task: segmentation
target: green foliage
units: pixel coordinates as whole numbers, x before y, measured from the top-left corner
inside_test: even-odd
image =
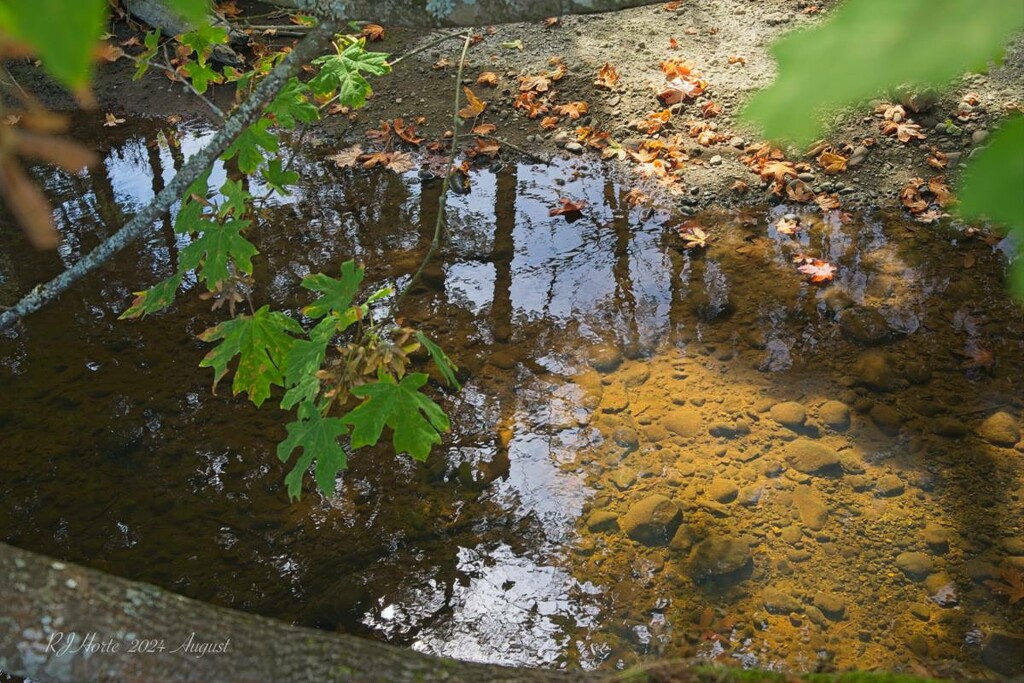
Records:
[[[202,221],[195,227],[202,231],[180,254],[180,268],[186,270],[196,270],[198,279],[206,284],[209,291],[215,291],[218,283],[228,280],[232,274],[229,267],[233,263],[235,267],[245,274],[252,274],[252,257],[259,253],[256,247],[240,234],[251,223],[246,220],[229,219],[222,222]]]
[[[395,451],[408,453],[417,460],[426,460],[433,445],[441,442],[440,432],[446,432],[451,428],[448,418],[438,405],[418,390],[429,380],[425,373],[411,373],[397,383],[387,374],[380,374],[378,382],[353,388],[350,393],[366,400],[343,417],[343,421],[353,427],[351,441],[353,448],[376,444],[380,438],[384,427],[388,426],[392,431]]]
[[[379,76],[390,72],[391,68],[387,61],[389,54],[365,51],[365,39],[358,39],[342,47],[338,47],[337,54],[326,56],[313,60],[313,64],[321,66],[321,70],[309,83],[309,87],[315,95],[325,96],[337,92],[340,101],[343,105],[355,108],[361,107],[372,90],[371,86],[361,72]]]
[[[1024,116],[1018,115],[1005,122],[992,137],[987,147],[981,150],[972,161],[964,177],[960,194],[960,212],[965,218],[984,217],[1007,225],[1015,233],[1018,244],[1024,245]],[[1024,252],[1014,264],[1011,274],[1011,290],[1019,297],[1024,298]]]
[[[296,500],[300,497],[302,480],[306,472],[315,459],[316,463],[315,477],[319,488],[327,494],[334,490],[336,474],[347,467],[347,455],[337,440],[348,432],[348,426],[339,418],[322,417],[316,410],[311,410],[306,418],[292,422],[287,425],[288,437],[278,445],[277,454],[279,459],[286,463],[296,449],[302,449],[302,454],[285,478],[290,499]]]
[[[221,340],[220,344],[210,351],[200,363],[200,367],[212,367],[215,372],[213,386],[215,392],[217,383],[226,375],[228,363],[237,355],[239,359],[233,383],[233,395],[245,392],[256,406],[260,406],[270,395],[270,386],[284,386],[285,359],[295,339],[289,333],[300,334],[304,331],[298,323],[284,313],[272,311],[265,305],[250,316],[242,315],[205,331],[198,336],[202,341],[212,342]]]
[[[364,278],[364,270],[356,266],[354,262],[350,260],[341,265],[341,279],[335,279],[320,273],[311,275],[304,278],[301,283],[302,287],[311,291],[321,293],[320,297],[311,304],[303,308],[302,313],[312,318],[320,318],[331,313],[340,317],[349,309],[356,293]]]
[[[212,69],[208,63],[197,61],[188,61],[181,68],[189,78],[192,84],[200,94],[204,94],[211,83],[221,83],[223,80],[223,76]]]
[[[428,338],[422,332],[417,331],[415,335],[418,341],[424,346],[430,354],[436,366],[447,384],[461,390],[461,386],[455,375],[458,370],[458,366],[453,363],[440,347]]]
[[[107,8],[107,0],[3,0],[3,11],[0,15],[0,31],[28,44],[38,55],[49,73],[64,86],[76,90],[87,86],[92,72],[93,50],[102,32]]]
[[[266,152],[275,153],[279,150],[279,139],[272,133],[267,130],[271,123],[270,119],[262,116],[259,121],[243,131],[229,147],[222,156],[222,160],[229,160],[237,155],[239,171],[247,174],[255,172],[263,161]]]
[[[311,103],[307,95],[309,88],[296,78],[292,78],[285,86],[266,109],[265,114],[273,119],[279,126],[289,129],[294,128],[297,121],[310,123],[319,119],[319,112],[316,106]]]
[[[776,82],[753,97],[743,115],[761,125],[767,137],[804,143],[819,137],[822,129],[821,117],[827,110],[861,101],[902,83],[944,83],[968,69],[983,70],[989,60],[996,58],[1007,41],[1024,26],[1024,4],[1002,0],[898,0],[848,0],[836,8],[832,17],[821,25],[784,36],[772,48],[780,69]]]
[[[285,187],[294,184],[299,180],[299,173],[287,170],[283,168],[283,164],[280,158],[268,159],[266,166],[261,169],[261,174],[265,182],[274,190],[283,196],[288,196],[292,193]]]
[[[146,34],[143,41],[144,51],[138,55],[135,73],[134,71],[133,80],[138,80],[142,78],[148,70],[150,65],[149,61],[157,54],[159,47],[159,42],[161,35],[160,29],[155,29]]]
[[[193,50],[197,61],[202,65],[206,65],[215,45],[228,43],[228,32],[226,28],[213,26],[208,23],[202,23],[196,29],[180,36],[179,42]]]
[[[180,271],[145,291],[134,292],[136,297],[132,304],[119,316],[120,320],[144,317],[149,314],[160,311],[173,303],[176,291],[183,281],[183,273]]]

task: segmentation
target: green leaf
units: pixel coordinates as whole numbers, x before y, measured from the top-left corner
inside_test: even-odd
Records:
[[[133,76],[133,80],[138,81],[148,70],[150,65],[148,61],[155,56],[158,50],[161,33],[159,29],[154,29],[146,34],[144,38],[144,51],[138,55],[138,60],[135,71]]]
[[[415,334],[417,339],[429,352],[436,366],[447,384],[454,386],[457,390],[462,388],[454,373],[458,370],[458,366],[454,364],[441,348],[422,333],[422,332],[418,331]]]
[[[120,315],[119,319],[126,319],[139,318],[161,310],[173,303],[177,289],[179,288],[183,279],[183,271],[177,273],[146,290],[135,293],[136,297],[131,306]]]
[[[433,445],[441,442],[440,432],[447,432],[450,428],[448,417],[436,403],[418,391],[428,380],[426,373],[411,373],[396,384],[392,377],[385,375],[380,376],[378,382],[355,387],[350,391],[354,396],[368,399],[345,415],[341,420],[353,426],[351,442],[353,448],[377,444],[385,426],[391,427],[393,434],[393,443],[396,453],[406,452],[416,459],[421,461],[427,458]]]
[[[5,27],[12,37],[23,41],[30,45],[39,57],[49,74],[62,84],[72,90],[84,88],[88,85],[92,73],[93,51],[102,33],[108,4],[106,0],[2,0],[6,10]]]
[[[290,349],[286,357],[285,386],[288,390],[282,399],[281,408],[287,410],[301,403],[314,401],[320,390],[320,383],[316,375],[324,361],[328,344],[335,331],[334,320],[330,318],[325,318],[309,332],[309,340],[297,340]]]
[[[339,437],[347,433],[348,428],[340,418],[326,418],[313,408],[304,412],[308,415],[307,419],[293,421],[287,425],[288,437],[278,445],[277,456],[283,462],[287,462],[295,450],[301,448],[303,453],[285,479],[290,497],[295,501],[300,497],[302,480],[305,473],[315,459],[316,463],[315,477],[319,488],[326,495],[333,494],[335,487],[335,479],[339,471],[347,467],[347,456],[338,441]]]
[[[299,173],[292,171],[284,170],[281,159],[277,157],[267,161],[267,165],[263,169],[261,173],[264,180],[269,186],[283,196],[290,196],[290,193],[285,186],[295,184],[299,178]]]
[[[289,333],[301,334],[303,330],[297,322],[283,313],[270,311],[269,306],[263,306],[251,316],[243,315],[208,329],[199,335],[200,340],[210,342],[224,340],[208,353],[200,363],[200,367],[212,367],[215,371],[213,391],[226,373],[229,362],[238,354],[239,359],[233,383],[233,395],[246,392],[253,403],[258,407],[270,396],[270,386],[283,386],[283,372],[286,356],[295,340]]]
[[[359,39],[346,47],[338,54],[318,58],[312,62],[321,66],[321,71],[307,84],[316,95],[327,95],[338,90],[340,103],[353,108],[362,107],[367,97],[372,91],[370,84],[360,73],[364,72],[373,75],[383,75],[390,72],[391,68],[387,61],[389,54],[365,51],[365,39]]]
[[[190,234],[202,230],[202,221],[204,206],[201,202],[194,200],[193,196],[205,198],[208,192],[208,185],[210,172],[207,171],[186,189],[177,215],[174,222],[174,231],[179,234]]]
[[[364,277],[364,269],[356,266],[354,261],[350,260],[343,263],[340,270],[341,279],[335,279],[321,273],[310,275],[302,279],[301,286],[309,290],[321,293],[320,297],[311,304],[302,309],[303,314],[313,318],[320,318],[332,312],[338,315],[343,314],[351,305],[355,295]]]
[[[166,0],[165,3],[171,10],[187,21],[198,23],[206,19],[210,4],[209,0]]]
[[[231,275],[228,266],[229,261],[233,260],[237,268],[248,275],[252,273],[251,258],[259,253],[255,246],[241,235],[240,231],[249,226],[249,221],[233,219],[220,223],[201,221],[201,234],[180,252],[180,266],[183,270],[196,269],[198,278],[206,283],[209,291],[214,291],[218,282],[226,281]]]
[[[818,137],[822,129],[821,117],[828,110],[868,99],[902,83],[942,84],[966,70],[983,67],[987,61],[996,58],[1007,41],[1024,26],[1024,6],[1019,1],[987,0],[968,2],[961,0],[849,0],[837,6],[829,20],[811,29],[790,33],[775,43],[772,49],[778,63],[779,74],[774,84],[752,97],[743,116],[761,125],[767,137],[803,143]]]
[[[304,83],[293,77],[280,92],[271,104],[266,108],[265,113],[273,117],[277,124],[283,128],[290,129],[294,128],[297,120],[308,124],[319,119],[319,111],[316,106],[310,103],[306,95],[308,88]]]
[[[213,26],[208,23],[202,23],[196,29],[180,36],[179,41],[194,50],[198,63],[205,66],[214,46],[218,44],[226,44],[228,40],[228,32],[226,28]]]
[[[247,212],[248,208],[247,204],[252,198],[251,194],[246,190],[241,181],[227,179],[220,189],[220,193],[225,197],[225,201],[219,207],[218,215],[223,218],[230,214],[237,218],[242,217]]]
[[[267,130],[271,122],[264,116],[256,123],[246,129],[229,147],[222,156],[221,160],[229,160],[237,154],[239,170],[244,173],[253,173],[263,161],[266,152],[276,153],[279,148],[278,138]]]
[[[189,78],[198,93],[202,94],[206,92],[210,83],[222,83],[223,77],[204,62],[198,61],[188,61],[181,68]]]

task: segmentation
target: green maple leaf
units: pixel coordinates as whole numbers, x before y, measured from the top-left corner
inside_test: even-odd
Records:
[[[131,306],[120,315],[119,319],[139,318],[161,310],[173,303],[175,294],[183,279],[183,270],[177,273],[146,290],[134,293],[136,297]]]
[[[299,173],[292,171],[284,170],[281,158],[274,158],[269,160],[267,164],[261,172],[264,181],[273,189],[283,196],[290,196],[290,192],[285,187],[294,184],[299,180]]]
[[[279,126],[288,129],[294,128],[297,120],[308,124],[319,119],[319,109],[309,101],[306,94],[309,90],[305,84],[293,77],[280,92],[270,105],[266,109],[266,114],[271,115]]]
[[[290,498],[296,500],[300,497],[302,480],[305,473],[315,459],[316,463],[315,477],[319,488],[326,495],[333,493],[335,486],[335,479],[339,470],[347,468],[347,456],[337,439],[348,432],[348,426],[339,418],[324,418],[315,408],[304,411],[307,415],[306,419],[295,420],[287,425],[288,437],[277,447],[277,456],[283,462],[288,462],[294,450],[301,448],[302,453],[285,479]]]
[[[210,83],[222,83],[223,77],[211,68],[208,64],[203,61],[188,61],[182,68],[189,78],[198,93],[202,94],[206,92]]]
[[[248,209],[247,202],[252,199],[251,194],[246,191],[241,181],[236,181],[228,179],[220,188],[220,193],[225,197],[225,201],[219,207],[218,215],[223,218],[232,213],[236,218],[244,215]]]
[[[222,156],[221,160],[228,160],[237,155],[239,170],[244,173],[253,173],[263,161],[265,152],[277,153],[279,146],[278,138],[267,130],[271,123],[268,118],[262,117],[258,122],[247,128],[239,136],[228,148]]]
[[[93,51],[102,32],[108,4],[106,0],[3,0],[0,16],[0,29],[10,37],[23,41],[32,47],[49,73],[63,85],[73,90],[87,87],[92,72]]]
[[[417,339],[428,351],[446,383],[458,389],[462,388],[454,373],[458,370],[458,366],[454,364],[441,348],[422,333],[418,331],[415,334]]]
[[[364,269],[356,266],[354,261],[350,260],[341,264],[341,279],[335,279],[321,273],[310,275],[304,278],[301,283],[302,287],[323,294],[316,301],[302,309],[302,313],[312,318],[319,318],[333,312],[338,315],[343,315],[350,307],[364,276]]]
[[[203,23],[194,30],[180,36],[179,41],[183,44],[193,49],[199,64],[205,66],[214,46],[218,44],[224,44],[228,42],[228,33],[226,28],[213,26],[208,23]]]
[[[281,408],[287,410],[301,403],[314,401],[320,390],[320,382],[315,373],[320,369],[326,356],[326,350],[329,342],[335,331],[335,319],[326,317],[310,331],[308,340],[297,340],[290,349],[286,357],[285,386],[288,389],[282,399]]]
[[[217,283],[228,279],[231,274],[227,264],[233,260],[238,269],[247,274],[252,274],[252,257],[259,253],[255,246],[241,235],[240,231],[246,228],[250,221],[232,219],[221,223],[206,221],[200,223],[201,234],[180,252],[179,268],[183,270],[196,269],[198,278],[206,283],[209,291],[215,291]]]
[[[270,386],[283,386],[284,378],[285,358],[295,339],[287,333],[302,334],[302,327],[290,317],[280,312],[272,312],[266,304],[251,316],[243,315],[208,329],[199,335],[200,340],[211,342],[222,340],[220,344],[210,351],[200,363],[200,367],[212,367],[215,371],[213,391],[226,373],[228,364],[238,354],[239,359],[233,383],[233,395],[246,392],[253,403],[258,407],[270,396]]]
[[[367,95],[372,92],[372,88],[361,72],[373,75],[383,75],[390,72],[391,68],[387,61],[389,54],[365,51],[365,39],[360,39],[350,44],[337,54],[325,56],[312,61],[321,67],[321,71],[308,84],[314,94],[325,95],[338,91],[341,104],[354,108],[364,106]]]
[[[393,443],[396,453],[407,452],[414,458],[421,461],[427,458],[433,445],[441,442],[440,433],[450,430],[449,419],[440,407],[428,397],[418,391],[428,380],[426,373],[410,373],[397,384],[391,376],[381,375],[378,382],[352,388],[351,393],[358,397],[367,399],[344,416],[342,420],[353,427],[351,442],[353,448],[377,444],[385,426],[391,427],[393,435]]]
[[[132,79],[136,81],[142,78],[148,70],[150,65],[149,60],[157,54],[161,33],[159,29],[154,29],[146,34],[144,38],[144,51],[138,55],[138,60],[135,71]]]

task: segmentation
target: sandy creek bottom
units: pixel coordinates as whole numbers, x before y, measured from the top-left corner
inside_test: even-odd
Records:
[[[1024,392],[1024,317],[1002,291],[1004,256],[986,242],[877,212],[844,217],[807,212],[799,236],[778,235],[771,224],[796,206],[722,211],[699,218],[714,240],[700,254],[682,251],[670,211],[628,208],[625,184],[578,160],[550,165],[512,165],[473,173],[471,193],[453,197],[447,245],[403,304],[402,315],[435,337],[463,368],[465,388],[442,397],[454,431],[425,465],[381,449],[356,452],[330,500],[307,490],[300,503],[289,504],[274,451],[288,417],[269,403],[260,409],[210,389],[211,373],[196,366],[206,350],[195,335],[222,318],[190,289],[171,311],[137,322],[117,322],[132,293],[171,273],[183,242],[166,221],[109,267],[0,340],[0,500],[0,539],[215,603],[461,658],[537,666],[622,667],[647,657],[708,657],[771,669],[882,668],[989,677],[1021,672],[1024,607],[998,592],[1024,570],[1024,456],[1019,431]],[[433,230],[440,184],[382,172],[339,172],[309,142],[295,162],[304,180],[290,202],[268,207],[249,237],[259,246],[254,300],[294,312],[307,301],[297,282],[310,271],[334,272],[349,257],[366,263],[369,282],[402,284],[418,266]],[[105,167],[84,177],[39,172],[66,236],[57,254],[29,252],[6,214],[0,214],[0,303],[7,303],[87,252],[147,201],[209,134],[132,121],[114,130],[80,132],[106,150]],[[839,267],[834,285],[806,283],[790,260],[797,251],[828,259]],[[560,196],[588,202],[580,220],[547,216]]]

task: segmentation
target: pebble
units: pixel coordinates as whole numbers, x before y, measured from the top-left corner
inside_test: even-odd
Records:
[[[829,428],[838,431],[844,431],[849,427],[850,421],[850,416],[849,409],[844,403],[834,400],[830,400],[821,405],[818,410],[818,416],[822,423]]]
[[[802,523],[808,528],[815,531],[819,531],[826,525],[829,515],[828,507],[825,503],[814,491],[810,486],[802,485],[795,489],[793,499]]]
[[[568,132],[564,131],[560,131],[554,135],[553,141],[557,144],[561,145],[566,143],[572,141],[572,136]]]
[[[1012,447],[1019,440],[1021,435],[1018,423],[1009,413],[1000,411],[987,418],[979,427],[978,434],[984,440],[996,446]]]
[[[927,554],[920,552],[903,552],[898,555],[896,559],[896,566],[913,580],[921,580],[933,571],[933,561]]]
[[[623,491],[631,487],[636,481],[636,473],[630,470],[622,469],[618,469],[609,477],[618,490]]]
[[[706,581],[713,578],[726,576],[745,568],[752,562],[750,547],[753,540],[747,537],[731,535],[727,536],[711,535],[698,543],[691,552],[688,560],[690,575],[698,582]]]
[[[804,406],[797,402],[789,401],[776,404],[770,410],[770,417],[776,422],[792,430],[797,431],[804,426],[806,419],[806,412]]]
[[[902,418],[899,412],[889,404],[877,403],[869,410],[869,415],[877,427],[885,434],[889,436],[895,436],[899,434],[902,422]]]
[[[901,384],[890,355],[882,352],[874,351],[869,351],[862,354],[853,366],[852,371],[858,383],[875,391],[884,392],[900,388]]]
[[[714,166],[720,166],[723,160],[721,155],[714,155],[708,160],[709,165]]]
[[[565,144],[564,149],[575,154],[581,154],[584,149],[582,145],[578,142],[573,141]]]
[[[922,532],[922,537],[926,544],[930,546],[933,550],[943,550],[948,548],[949,541],[951,534],[950,529],[930,520],[926,524]]]
[[[773,614],[789,614],[793,612],[801,612],[803,609],[802,603],[793,596],[781,590],[769,587],[762,590],[762,600],[767,611]]]
[[[831,619],[837,621],[842,619],[845,613],[845,603],[840,597],[830,593],[822,592],[817,592],[814,597],[814,605]]]
[[[682,407],[673,410],[666,414],[662,421],[662,425],[670,432],[679,436],[690,438],[698,436],[702,430],[702,420],[699,412],[693,408],[687,407]]]
[[[608,510],[594,510],[587,518],[586,523],[587,529],[593,532],[608,530],[614,530],[617,526],[618,513]]]
[[[737,498],[739,491],[738,487],[732,482],[726,479],[716,478],[708,488],[707,493],[712,499],[720,503],[731,503]]]
[[[954,439],[958,439],[962,438],[967,434],[968,430],[965,424],[956,418],[946,416],[934,419],[931,423],[931,429],[934,434],[944,437]]]
[[[645,545],[652,546],[668,544],[682,520],[682,512],[678,505],[662,495],[654,494],[634,503],[627,512],[619,521],[620,526],[630,538]]]
[[[838,470],[840,462],[839,456],[835,450],[827,446],[805,438],[800,438],[788,445],[786,458],[789,464],[798,471],[807,474],[819,474]]]
[[[904,492],[905,488],[904,484],[900,478],[894,474],[887,474],[878,479],[875,489],[875,495],[882,497],[892,497],[900,495]]]
[[[988,138],[990,134],[988,130],[984,129],[978,129],[971,134],[971,143],[975,145],[980,145],[984,143]]]

